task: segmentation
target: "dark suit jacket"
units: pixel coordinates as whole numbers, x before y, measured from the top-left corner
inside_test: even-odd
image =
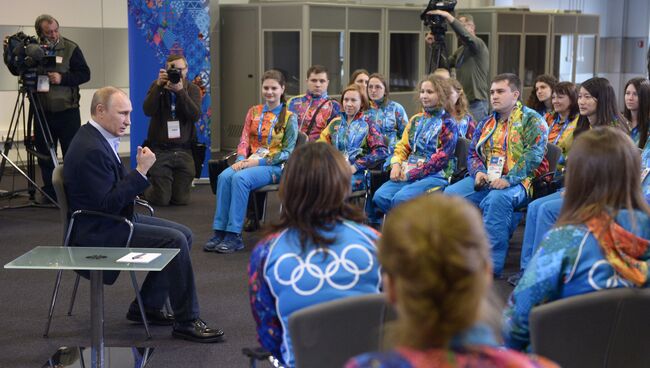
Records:
[[[143,192],[149,183],[140,173],[133,169],[129,174],[119,161],[106,140],[97,129],[90,124],[85,124],[78,131],[72,141],[66,154],[64,165],[64,181],[70,214],[79,209],[96,211],[108,214],[126,217],[131,220],[133,216],[133,201],[138,194]],[[98,217],[84,217],[75,221],[71,244],[77,246],[124,246],[128,236],[128,227],[122,223]],[[118,273],[105,273],[105,283],[113,283],[117,277]]]

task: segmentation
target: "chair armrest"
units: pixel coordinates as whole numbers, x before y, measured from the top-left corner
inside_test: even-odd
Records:
[[[121,216],[109,214],[101,212],[89,210],[76,210],[71,216],[70,220],[68,224],[68,228],[64,242],[64,246],[68,246],[74,225],[75,220],[80,216],[97,217],[101,217],[105,218],[110,219],[116,222],[122,222],[126,224],[129,229],[129,234],[125,246],[129,247],[133,232],[134,227],[132,222],[126,218]]]
[[[135,201],[134,199],[134,204],[137,205],[144,207],[149,211],[150,216],[152,216],[153,217],[155,212],[152,206],[145,200],[138,197],[136,197]]]

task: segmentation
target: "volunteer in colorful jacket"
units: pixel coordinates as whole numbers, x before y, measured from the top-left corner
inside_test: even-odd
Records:
[[[265,185],[279,182],[282,171],[282,165],[288,158],[295,146],[298,133],[296,116],[287,109],[284,97],[285,79],[282,73],[276,70],[269,70],[264,73],[262,79],[262,94],[265,104],[251,107],[246,116],[240,142],[237,148],[237,161],[219,175],[217,183],[216,208],[213,224],[214,236],[204,245],[204,250],[222,253],[231,253],[244,248],[241,233],[250,192]]]
[[[354,84],[349,86],[342,92],[341,101],[343,109],[340,115],[333,120],[321,133],[319,141],[329,143],[342,153],[347,160],[352,174],[352,191],[361,190],[366,187],[365,170],[381,164],[388,154],[384,139],[375,123],[365,114],[368,107],[368,100],[358,85]]]
[[[371,228],[362,224],[363,216],[359,209],[345,201],[350,191],[351,174],[348,162],[335,148],[325,143],[317,142],[303,145],[296,150],[287,163],[280,186],[279,192],[282,208],[279,223],[270,228],[270,234],[260,241],[251,254],[248,272],[250,302],[260,344],[288,367],[294,367],[295,363],[288,323],[291,314],[309,306],[346,297],[380,292],[381,277],[375,244],[379,234]]]
[[[395,147],[395,152],[391,160],[390,181],[386,182],[378,189],[373,198],[373,203],[377,209],[383,213],[387,213],[393,207],[402,202],[434,189],[440,190],[444,189],[448,182],[444,175],[444,171],[453,156],[458,137],[458,127],[444,107],[448,101],[451,87],[445,80],[436,76],[430,76],[419,83],[419,98],[424,112],[414,115],[405,129],[402,137]],[[377,217],[376,214],[371,214],[370,218]]]
[[[531,310],[536,306],[561,299],[605,289],[628,287],[644,288],[648,286],[648,261],[650,257],[650,210],[642,194],[640,176],[641,170],[640,155],[632,140],[621,130],[609,127],[599,127],[578,136],[568,159],[564,203],[556,227],[547,233],[512,294],[504,314],[504,339],[508,347],[520,350],[528,349],[530,344],[529,317]]]
[[[385,139],[389,155],[393,154],[395,147],[408,123],[408,116],[403,106],[397,102],[389,99],[389,86],[384,76],[378,73],[370,75],[367,88],[370,105],[367,114],[375,123]]]
[[[318,139],[322,130],[331,122],[331,120],[338,116],[341,108],[339,103],[335,100],[329,97],[327,91],[329,83],[328,72],[324,66],[320,65],[312,65],[307,72],[307,84],[308,90],[306,94],[295,96],[290,99],[287,104],[289,111],[295,114],[298,122],[299,131],[305,133],[310,141],[314,141]]]
[[[543,118],[535,111],[522,105],[519,100],[521,85],[518,76],[508,73],[496,75],[492,82],[490,91],[493,113],[479,123],[473,137],[468,156],[468,169],[470,176],[448,187],[444,193],[462,196],[479,206],[483,213],[483,219],[491,245],[495,276],[500,275],[503,269],[508,248],[511,224],[515,208],[526,204],[530,192],[532,179],[543,160],[547,141],[548,127]]]
[[[640,78],[633,78],[626,83],[625,89],[623,114],[630,124],[630,134],[633,140],[640,149],[644,149],[646,145],[647,141],[650,122],[650,82],[648,79],[639,77]]]

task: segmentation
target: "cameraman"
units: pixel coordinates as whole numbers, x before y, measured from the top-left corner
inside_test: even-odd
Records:
[[[196,132],[195,123],[201,117],[201,92],[198,86],[190,82],[186,79],[188,67],[185,57],[181,55],[169,55],[166,61],[166,69],[159,69],[158,78],[153,82],[144,99],[143,108],[145,115],[151,117],[147,137],[146,145],[152,149],[156,155],[156,161],[148,173],[151,186],[144,192],[146,200],[156,205],[184,205],[189,202],[191,185],[195,174],[195,168],[191,148],[196,139]]]
[[[450,24],[452,29],[457,35],[460,40],[461,45],[448,60],[450,67],[455,67],[456,71],[456,78],[461,84],[470,104],[470,112],[476,121],[480,122],[484,117],[488,115],[488,89],[489,55],[488,49],[484,42],[475,35],[475,24],[471,15],[460,15],[457,20],[450,13],[440,10],[433,10],[426,13],[430,15],[437,15],[443,17]],[[424,40],[431,46],[435,41],[433,35],[429,32]]]
[[[44,84],[49,84],[49,91],[36,94],[44,110],[46,123],[50,131],[55,150],[58,140],[61,144],[61,148],[64,158],[72,139],[80,127],[81,121],[79,106],[80,95],[78,86],[90,80],[90,70],[78,45],[70,40],[60,36],[58,21],[50,15],[44,14],[36,18],[35,29],[40,42],[44,48],[47,56],[56,56],[56,67],[44,76],[38,78],[44,78]],[[49,158],[49,149],[39,124],[35,121],[34,128],[36,149],[40,153],[45,155],[46,159],[38,158],[38,163],[41,170],[43,181],[43,189],[51,198],[56,198],[52,183],[52,173],[55,165]],[[48,200],[44,197],[37,199],[42,203]]]

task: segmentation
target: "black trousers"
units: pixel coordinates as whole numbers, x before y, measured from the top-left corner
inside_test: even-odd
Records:
[[[52,142],[56,151],[59,141],[61,145],[61,149],[64,159],[70,143],[81,125],[80,112],[79,108],[73,108],[58,112],[45,112],[45,122],[41,123],[49,128],[52,138]],[[38,158],[38,164],[40,168],[42,176],[43,184],[42,188],[47,194],[56,199],[56,196],[52,184],[52,174],[54,167],[54,163],[49,159],[50,155],[49,148],[46,143],[43,130],[40,123],[34,119],[34,128],[36,151],[48,157],[47,159]]]

